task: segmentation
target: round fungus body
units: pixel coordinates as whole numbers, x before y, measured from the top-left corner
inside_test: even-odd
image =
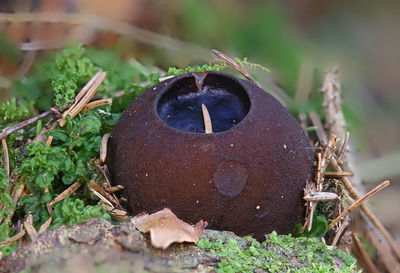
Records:
[[[208,228],[233,231],[238,235],[252,235],[256,238],[262,240],[266,234],[274,230],[280,233],[290,233],[302,217],[304,210],[302,198],[306,181],[312,177],[313,153],[305,134],[295,118],[275,99],[260,88],[251,83],[224,73],[210,72],[184,74],[162,82],[144,92],[126,109],[110,138],[108,145],[107,165],[110,169],[113,184],[124,185],[128,201],[128,208],[133,215],[144,211],[151,213],[166,207],[170,208],[179,218],[190,223],[195,223],[201,219],[209,223]],[[205,133],[203,105],[207,108],[212,126],[212,133]]]

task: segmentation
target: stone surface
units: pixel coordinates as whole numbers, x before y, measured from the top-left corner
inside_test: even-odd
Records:
[[[76,272],[83,273],[102,272],[123,273],[156,272],[192,273],[213,272],[224,258],[219,256],[220,253],[202,250],[194,244],[174,244],[166,250],[156,249],[151,246],[149,236],[141,234],[131,222],[125,222],[118,225],[114,225],[103,219],[91,219],[85,223],[77,224],[70,228],[61,227],[53,231],[42,233],[35,242],[31,243],[0,260],[0,272],[5,273],[21,272],[28,273],[67,273]],[[282,264],[284,270],[277,268],[275,272],[285,272],[289,269],[300,269],[304,266],[297,260],[301,257],[313,256],[321,266],[327,263],[323,252],[319,253],[309,252],[314,246],[308,246],[303,243],[287,248],[278,246],[270,243],[266,244],[265,249],[271,252],[271,258],[276,259],[276,265]],[[248,248],[248,240],[237,236],[230,232],[209,230],[205,229],[201,238],[213,241],[229,242],[234,239],[239,246]],[[335,257],[330,257],[330,263],[335,265],[339,271],[344,265],[343,261]],[[249,257],[250,261],[254,262],[254,257]]]

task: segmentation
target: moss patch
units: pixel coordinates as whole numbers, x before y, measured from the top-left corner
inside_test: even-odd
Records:
[[[271,272],[356,272],[356,261],[352,256],[348,255],[336,248],[328,246],[315,238],[294,238],[290,235],[278,235],[273,231],[262,244],[249,236],[243,242],[233,238],[209,238],[200,240],[197,245],[204,250],[214,255],[219,258],[218,268],[215,272],[224,272],[228,273],[239,272],[256,272],[259,268]]]

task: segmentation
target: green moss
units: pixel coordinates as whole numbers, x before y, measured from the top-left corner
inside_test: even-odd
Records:
[[[356,272],[356,260],[352,257],[334,247],[327,246],[319,240],[315,238],[295,238],[290,235],[278,235],[273,231],[262,244],[251,237],[247,237],[245,243],[239,241],[231,238],[223,239],[219,238],[214,240],[204,239],[200,240],[197,244],[199,247],[217,256],[220,260],[216,272],[232,273],[237,272],[256,272],[259,268],[271,272]]]

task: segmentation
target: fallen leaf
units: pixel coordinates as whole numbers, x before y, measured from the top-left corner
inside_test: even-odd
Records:
[[[201,220],[194,226],[190,225],[182,220],[178,219],[176,215],[168,208],[164,208],[164,209],[149,215],[146,213],[135,216],[131,221],[134,226],[140,231],[144,233],[150,232],[151,244],[155,247],[165,249],[169,247],[172,243],[179,242],[192,242],[197,243],[203,231],[207,227],[207,222]]]

